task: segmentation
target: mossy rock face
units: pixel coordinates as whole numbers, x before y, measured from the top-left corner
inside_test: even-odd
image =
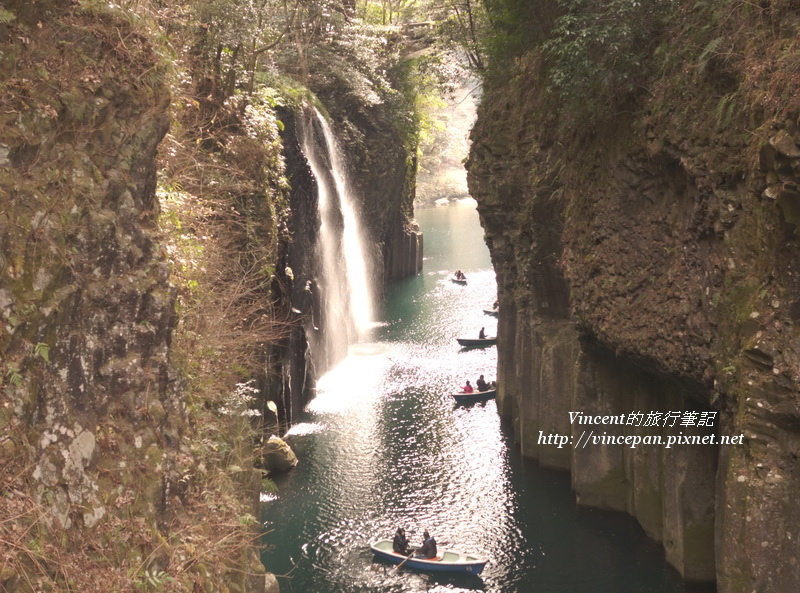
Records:
[[[644,85],[651,91],[618,117],[603,113],[592,126],[551,103],[544,55],[536,48],[517,58],[506,79],[487,86],[473,133],[467,176],[480,213],[497,274],[501,330],[513,322],[514,347],[500,348],[498,364],[507,380],[504,390],[518,400],[503,409],[539,409],[543,417],[570,402],[605,401],[619,413],[634,410],[624,396],[641,372],[652,376],[639,389],[649,395],[647,410],[698,409],[717,411],[717,435],[744,435],[744,442],[714,448],[715,463],[709,463],[709,451],[662,458],[663,492],[637,490],[637,480],[593,480],[591,456],[573,455],[572,468],[584,502],[603,505],[608,493],[637,499],[649,531],[656,535],[665,504],[670,512],[663,524],[670,541],[669,558],[691,579],[710,579],[716,573],[722,593],[758,590],[789,591],[800,579],[800,565],[789,548],[797,539],[798,510],[792,494],[800,420],[800,343],[795,329],[800,318],[800,240],[797,235],[800,172],[797,73],[782,60],[800,30],[796,10],[783,3],[770,14],[786,25],[777,29],[748,10],[725,11],[710,3],[665,25],[663,44],[654,55],[659,73]],[[535,338],[539,329],[555,320],[573,324],[581,351],[602,350],[609,355],[589,361],[586,367],[620,377],[614,390],[588,380],[552,395],[518,380],[531,359],[542,358],[548,345]],[[737,62],[714,63],[711,69],[686,67],[701,62],[702,47],[736,47]],[[681,492],[682,475],[703,491],[697,509]],[[699,478],[718,467],[722,479],[715,485]],[[513,321],[503,320],[503,310],[516,312]],[[528,418],[521,430],[541,420]],[[715,498],[717,518],[710,516]],[[531,320],[518,312],[532,311]]]
[[[95,527],[110,513],[118,512],[119,487],[125,480],[135,485],[143,476],[136,439],[151,440],[164,429],[137,416],[139,408],[180,409],[168,359],[171,332],[175,324],[174,297],[158,243],[154,189],[156,149],[168,127],[169,90],[163,77],[164,65],[142,32],[118,12],[38,1],[36,9],[48,14],[28,28],[26,18],[38,15],[20,8],[17,34],[3,36],[0,66],[5,118],[0,134],[0,183],[5,223],[0,228],[0,314],[5,330],[0,333],[0,356],[4,383],[1,397],[6,420],[26,431],[32,495],[44,513],[43,524],[52,530]],[[151,472],[147,495],[153,500],[142,508],[155,523],[154,504],[162,498],[163,477]],[[182,424],[180,415],[172,415],[172,422]]]

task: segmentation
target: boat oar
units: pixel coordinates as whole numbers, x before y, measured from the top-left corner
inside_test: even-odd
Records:
[[[395,571],[399,570],[407,561],[409,559],[414,555],[414,552],[412,551],[395,569]]]

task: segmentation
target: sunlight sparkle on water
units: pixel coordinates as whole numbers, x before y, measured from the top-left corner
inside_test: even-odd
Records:
[[[305,422],[303,423],[299,423],[291,427],[285,434],[286,437],[295,436],[303,436],[317,433],[325,429],[323,424],[312,422]]]
[[[466,405],[456,405],[451,395],[468,378],[474,380],[480,372],[492,381],[497,375],[497,348],[461,350],[455,338],[476,335],[482,326],[490,336],[497,332],[497,318],[483,314],[496,297],[497,286],[474,209],[460,206],[419,211],[417,219],[425,233],[426,272],[388,286],[387,303],[373,341],[354,345],[345,359],[320,380],[317,397],[307,409],[309,426],[325,427],[290,441],[301,462],[292,472],[274,477],[280,496],[262,506],[269,524],[263,563],[276,574],[292,574],[280,582],[283,593],[451,593],[479,591],[486,593],[687,593],[664,567],[663,555],[647,552],[644,534],[630,530],[631,521],[575,508],[568,477],[522,461],[499,416],[496,400]],[[375,560],[368,545],[378,539],[390,538],[399,525],[405,528],[413,546],[420,545],[422,530],[429,530],[441,546],[490,558],[481,576],[417,573]],[[453,284],[449,278],[458,267],[468,276],[467,285]]]
[[[307,406],[308,412],[319,413],[342,414],[355,407],[366,404],[379,396],[379,389],[390,361],[391,348],[388,344],[374,343],[358,343],[351,346],[348,356],[318,380],[316,397]]]

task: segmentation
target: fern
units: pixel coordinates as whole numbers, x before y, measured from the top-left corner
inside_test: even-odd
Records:
[[[40,342],[41,343],[37,343],[34,349],[36,355],[39,356],[47,362],[49,363],[49,354],[50,348],[48,344]]]
[[[19,373],[17,369],[13,368],[9,368],[7,371],[6,376],[8,380],[9,384],[16,386],[20,385],[23,379],[22,375]]]
[[[703,73],[711,59],[718,49],[724,40],[723,37],[718,37],[708,43],[701,53],[698,59],[698,72]]]
[[[0,24],[6,24],[10,22],[16,18],[16,15],[12,11],[0,8]]]
[[[725,128],[730,122],[734,113],[736,105],[735,100],[735,93],[729,93],[721,98],[717,106],[715,114],[716,114],[716,124],[718,128]]]

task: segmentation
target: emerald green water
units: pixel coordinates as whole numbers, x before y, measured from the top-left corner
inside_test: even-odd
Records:
[[[425,239],[424,272],[390,287],[380,322],[371,341],[353,346],[347,359],[320,381],[316,398],[287,438],[300,460],[298,468],[276,480],[280,492],[263,498],[262,510],[267,548],[262,558],[267,569],[278,575],[282,593],[433,592],[484,591],[502,593],[683,593],[709,589],[687,587],[665,560],[659,546],[647,539],[635,521],[624,515],[576,507],[567,474],[545,470],[517,455],[509,428],[500,420],[494,401],[458,407],[449,395],[468,378],[474,382],[480,372],[494,380],[497,349],[461,350],[455,337],[476,337],[481,326],[494,336],[497,321],[482,312],[495,300],[495,277],[473,202],[416,211]],[[490,558],[480,577],[436,575],[400,569],[376,560],[368,549],[371,541],[391,537],[398,526],[404,526],[415,546],[426,528],[443,545]],[[448,278],[459,267],[469,278],[466,287],[452,283]]]

